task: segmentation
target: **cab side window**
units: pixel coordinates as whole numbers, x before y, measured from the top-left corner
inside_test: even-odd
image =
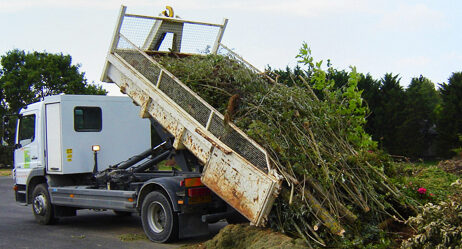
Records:
[[[22,147],[33,142],[35,138],[35,121],[36,117],[35,114],[31,114],[33,115],[25,115],[20,118],[19,127],[19,133],[18,137],[19,143]]]
[[[74,130],[78,132],[100,132],[102,129],[102,115],[101,108],[97,107],[75,107],[74,110]]]

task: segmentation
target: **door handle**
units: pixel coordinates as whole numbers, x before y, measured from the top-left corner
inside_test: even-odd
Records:
[[[32,160],[37,160],[39,158],[36,156],[31,157]]]

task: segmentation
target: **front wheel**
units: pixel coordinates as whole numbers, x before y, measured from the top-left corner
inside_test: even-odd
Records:
[[[141,216],[143,228],[147,236],[151,241],[158,242],[170,242],[174,241],[178,239],[178,219],[177,215],[173,211],[172,206],[168,198],[164,194],[160,192],[155,191],[148,194],[144,200],[142,205],[141,212]]]
[[[53,223],[57,220],[54,215],[53,204],[52,206],[49,193],[46,184],[42,183],[37,185],[34,189],[32,196],[32,210],[34,214],[36,220],[39,224],[48,225]]]

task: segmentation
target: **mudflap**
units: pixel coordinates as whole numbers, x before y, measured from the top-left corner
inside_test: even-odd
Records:
[[[209,234],[208,223],[202,222],[201,217],[201,215],[197,214],[178,213],[179,220],[178,218],[179,226],[179,237],[180,239],[193,237],[207,235]]]

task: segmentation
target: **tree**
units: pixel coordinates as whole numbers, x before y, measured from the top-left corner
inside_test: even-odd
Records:
[[[448,80],[448,83],[439,84],[442,101],[440,112],[438,114],[438,150],[440,155],[444,157],[449,157],[455,154],[451,150],[462,146],[462,141],[459,140],[459,136],[462,132],[462,72],[454,72]]]
[[[375,117],[372,125],[375,130],[375,135],[379,140],[379,145],[391,154],[402,155],[402,149],[401,140],[397,137],[398,131],[398,127],[400,127],[404,119],[403,111],[404,103],[404,91],[400,83],[399,75],[394,75],[391,73],[387,73],[381,80],[379,91],[378,105],[375,109]]]
[[[436,133],[435,127],[436,123],[436,109],[439,104],[440,99],[433,83],[428,79],[421,75],[419,78],[413,78],[405,93],[404,108],[404,122],[399,128],[398,137],[402,146],[402,153],[403,155],[416,158],[417,157],[432,156],[433,152],[429,151],[429,150],[433,143]]]
[[[87,83],[84,73],[79,72],[79,65],[72,65],[72,60],[70,55],[56,54],[52,54],[44,52],[37,52],[27,53],[21,50],[16,49],[8,52],[0,58],[0,112],[1,116],[15,114],[22,108],[31,103],[42,100],[46,96],[64,93],[71,94],[104,95],[108,93],[100,86]],[[11,164],[11,155],[9,150],[0,145],[0,164]],[[5,127],[12,135],[14,130],[14,122],[10,122],[9,127]],[[8,142],[12,145],[12,137]]]
[[[366,118],[367,122],[365,126],[366,132],[372,136],[373,140],[378,141],[380,140],[380,135],[376,127],[375,128],[376,123],[375,118],[376,120],[376,115],[377,109],[380,104],[380,95],[379,91],[380,91],[381,82],[377,80],[373,79],[373,77],[369,74],[362,76],[358,83],[358,87],[362,92],[362,96],[368,106],[369,112]]]
[[[0,82],[2,100],[1,105],[11,113],[15,113],[28,104],[39,101],[46,96],[63,93],[70,94],[79,94],[104,95],[108,93],[100,86],[88,84],[83,73],[79,72],[79,65],[72,65],[72,60],[70,55],[56,54],[52,54],[44,52],[38,52],[26,53],[21,50],[13,50],[1,57]]]
[[[269,74],[272,78],[277,79],[277,82],[288,86],[292,86],[296,85],[300,86],[304,84],[303,83],[300,79],[299,77],[301,76],[303,77],[308,72],[304,70],[298,65],[296,65],[293,70],[288,66],[286,66],[285,70],[281,69],[277,69],[273,70],[272,68],[268,66],[265,71],[270,73]]]

